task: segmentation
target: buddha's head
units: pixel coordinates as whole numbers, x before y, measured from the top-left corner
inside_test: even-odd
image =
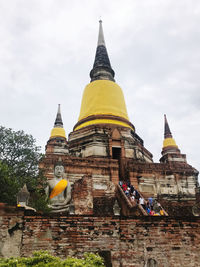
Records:
[[[64,172],[64,166],[63,165],[59,163],[60,164],[56,164],[54,169],[54,173],[56,177],[61,178],[63,176]]]

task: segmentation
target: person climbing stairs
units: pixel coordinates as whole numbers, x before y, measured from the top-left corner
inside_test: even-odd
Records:
[[[157,200],[151,197],[148,198],[148,200],[145,200],[145,199],[139,191],[133,187],[130,182],[123,181],[119,181],[118,187],[118,191],[123,197],[124,201],[128,204],[129,208],[133,208],[137,206],[140,210],[143,215],[148,216],[168,216],[167,212],[165,211],[159,202],[157,202]]]

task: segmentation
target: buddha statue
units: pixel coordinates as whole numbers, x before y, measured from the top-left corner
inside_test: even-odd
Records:
[[[55,213],[60,212],[69,211],[69,209],[71,198],[71,184],[66,180],[64,170],[64,166],[60,162],[55,165],[54,170],[54,178],[48,181],[48,185],[46,189],[46,193],[47,195],[51,200],[49,206],[52,210],[50,211]]]

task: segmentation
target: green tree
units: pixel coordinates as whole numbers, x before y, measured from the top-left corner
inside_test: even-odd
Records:
[[[30,135],[26,134],[22,131],[14,131],[1,126],[0,129],[0,159],[11,167],[16,175],[19,175],[19,180],[21,176],[22,177],[34,177],[38,172],[38,163],[41,157],[40,147],[36,146],[36,142],[34,138]]]
[[[79,259],[74,257],[68,257],[64,260],[63,260],[58,257],[53,256],[47,251],[38,251],[34,252],[32,257],[26,257],[28,258],[23,257],[4,259],[5,258],[0,258],[0,267],[6,267],[10,266],[15,267],[30,267],[28,266],[41,267],[92,267],[101,267],[105,266],[103,262],[103,260],[98,254],[90,253],[85,253],[83,257],[84,258]]]
[[[1,161],[0,162],[0,202],[2,202],[7,203],[11,205],[15,205],[16,203],[16,197],[20,187],[20,185],[18,181],[14,175],[13,176],[13,171],[11,167],[5,163]]]
[[[44,176],[42,171],[39,171],[38,166],[39,162],[43,156],[40,152],[40,147],[36,146],[36,142],[34,138],[30,135],[26,134],[22,131],[15,131],[1,126],[0,129],[0,202],[4,202],[14,206],[16,203],[17,194],[26,182],[27,187],[31,194],[31,203],[34,208],[43,210],[48,211],[47,204],[46,196],[44,190],[47,184],[47,180]]]

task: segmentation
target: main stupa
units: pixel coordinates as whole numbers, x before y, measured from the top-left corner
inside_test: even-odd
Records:
[[[80,114],[77,122],[74,127],[73,132],[69,134],[69,151],[71,154],[78,155],[82,157],[104,157],[117,159],[121,161],[124,158],[133,158],[148,162],[152,162],[152,155],[143,145],[143,140],[136,134],[134,125],[129,120],[124,97],[123,92],[119,85],[116,83],[114,78],[115,74],[110,62],[105,43],[101,19],[99,22],[99,31],[95,59],[90,75],[91,81],[85,88],[83,93]]]
[[[100,19],[99,24],[99,33],[97,46],[95,59],[94,63],[93,68],[90,73],[91,81],[86,87],[83,94],[81,108],[78,123],[75,125],[74,130],[80,129],[89,125],[106,124],[111,124],[130,128],[130,129],[134,130],[134,126],[130,122],[128,116],[125,102],[123,92],[119,85],[115,83],[114,76],[115,74],[111,66],[106,47],[103,33],[102,22]]]

